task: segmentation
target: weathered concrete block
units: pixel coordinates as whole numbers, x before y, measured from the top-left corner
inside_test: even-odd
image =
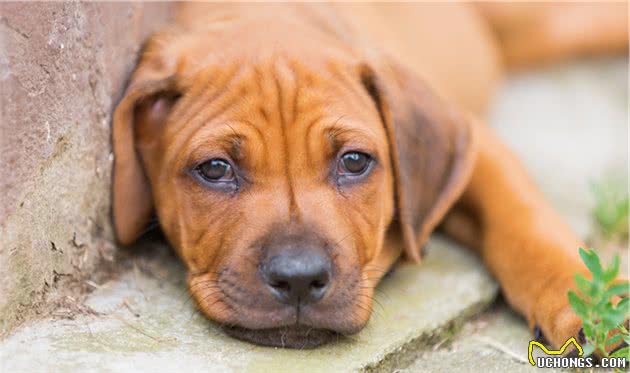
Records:
[[[162,254],[152,249],[151,255],[139,256],[130,270],[120,274],[117,280],[106,283],[88,297],[83,312],[75,312],[74,320],[44,320],[20,330],[0,344],[0,370],[8,372],[20,371],[105,371],[128,372],[170,372],[184,369],[191,372],[390,372],[409,363],[426,348],[451,336],[466,319],[479,312],[493,300],[499,288],[473,253],[438,236],[428,241],[428,253],[421,266],[402,264],[380,285],[375,295],[374,313],[366,328],[357,334],[311,350],[295,350],[258,346],[229,337],[197,311],[186,290],[184,266],[172,256]],[[21,353],[26,343],[29,347],[28,353]]]
[[[171,4],[91,3],[66,2],[54,3],[24,3],[0,3],[0,279],[0,337],[7,334],[16,324],[46,310],[69,293],[67,280],[83,278],[91,272],[102,257],[112,257],[113,249],[110,222],[110,184],[111,174],[110,115],[114,105],[121,95],[127,78],[134,65],[141,44],[149,34],[168,20],[172,9]]]

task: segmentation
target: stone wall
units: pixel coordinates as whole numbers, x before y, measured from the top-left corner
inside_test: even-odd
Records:
[[[27,320],[48,312],[61,303],[71,303],[78,294],[76,285],[95,273],[105,260],[111,260],[114,253],[110,215],[110,188],[112,157],[110,141],[111,112],[122,94],[142,43],[150,33],[168,21],[172,12],[172,5],[165,3],[80,3],[76,2],[24,3],[0,3],[0,337],[8,334],[14,327]]]

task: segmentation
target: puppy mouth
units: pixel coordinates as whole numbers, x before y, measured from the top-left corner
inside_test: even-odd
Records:
[[[238,326],[224,326],[223,329],[228,335],[241,340],[264,346],[298,349],[312,349],[327,343],[338,340],[343,337],[340,333],[326,329],[319,329],[304,325],[296,324],[291,326],[263,329],[249,329]]]

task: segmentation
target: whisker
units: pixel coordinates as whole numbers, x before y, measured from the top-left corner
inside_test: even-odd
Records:
[[[385,311],[385,307],[375,298],[365,294],[358,294],[355,296],[359,297],[361,296],[369,299],[380,307],[381,307],[382,310]]]
[[[184,305],[190,301],[194,294],[193,289],[194,287],[196,292],[197,291],[203,291],[209,289],[221,289],[221,288],[218,284],[214,284],[211,282],[207,282],[205,283],[194,284],[183,290],[181,295],[179,296],[183,296],[186,291],[188,294],[185,301],[183,305]],[[200,288],[196,288],[197,285],[204,285],[204,287]]]
[[[387,293],[383,290],[378,288],[379,287],[365,286],[359,286],[356,288],[364,290],[362,289],[372,290],[385,298],[384,300],[389,301],[391,301],[391,299]]]

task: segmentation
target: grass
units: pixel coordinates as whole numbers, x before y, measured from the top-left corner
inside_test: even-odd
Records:
[[[611,354],[609,353],[610,347],[619,344],[622,340],[630,345],[630,334],[624,325],[630,305],[630,298],[624,298],[616,302],[619,296],[627,296],[630,292],[630,284],[626,281],[619,281],[617,278],[619,274],[619,257],[615,256],[608,268],[603,268],[596,252],[592,249],[588,250],[580,248],[579,253],[591,275],[591,281],[580,274],[574,275],[578,291],[568,291],[569,301],[573,309],[583,322],[583,331],[587,342],[583,347],[585,357],[595,353],[601,357],[623,357],[630,361],[630,353],[627,346]]]
[[[628,218],[629,208],[629,198],[626,183],[617,178],[609,177],[601,183],[593,183],[591,187],[595,200],[595,206],[592,211],[592,215],[598,232],[602,239],[609,241],[616,241],[624,243],[628,243],[629,229],[629,222]]]

